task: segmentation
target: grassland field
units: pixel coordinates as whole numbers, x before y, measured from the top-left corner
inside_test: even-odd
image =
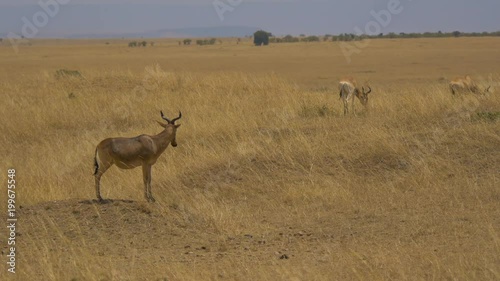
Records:
[[[6,40],[0,43],[0,153],[2,161],[1,221],[7,223],[7,169],[16,168],[16,274],[7,272],[8,228],[0,227],[1,258],[0,280],[500,280],[500,38],[424,39],[372,40],[348,64],[337,42],[277,44],[256,48],[248,41],[229,39],[212,46],[181,46],[173,39],[155,39],[155,46],[128,48],[128,40],[33,40],[31,45],[21,45],[16,54]],[[178,148],[169,147],[153,167],[152,192],[158,202],[149,203],[143,198],[142,169],[121,170],[113,166],[101,179],[104,203],[95,202],[93,163],[95,147],[104,138],[159,133],[160,109],[170,117],[183,113],[177,136]],[[372,88],[367,109],[356,103],[356,113],[344,117],[336,83],[347,75]],[[491,92],[484,95],[464,94],[452,96],[447,86],[450,78],[470,74],[482,89],[491,86]],[[76,70],[79,74],[64,75],[60,70]]]

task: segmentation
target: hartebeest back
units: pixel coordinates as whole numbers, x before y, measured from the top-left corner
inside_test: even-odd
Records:
[[[368,91],[365,91],[364,87],[360,90],[357,86],[356,80],[350,77],[348,78],[341,79],[339,83],[340,99],[342,99],[344,107],[344,114],[345,116],[348,112],[349,103],[351,103],[352,110],[354,113],[354,97],[356,96],[360,101],[362,105],[366,107],[368,103],[368,94],[372,91],[370,87],[368,87]]]
[[[143,179],[146,199],[150,202],[154,202],[155,200],[152,195],[151,188],[151,166],[156,163],[158,158],[166,149],[170,143],[173,147],[177,147],[176,138],[176,131],[179,126],[174,123],[183,115],[179,111],[179,116],[171,120],[165,117],[161,110],[161,116],[167,123],[157,122],[165,129],[157,135],[150,136],[145,134],[130,138],[109,138],[102,141],[96,147],[94,162],[94,169],[96,194],[98,201],[102,200],[100,193],[100,177],[114,164],[122,169],[130,169],[138,166],[142,166],[143,174]]]
[[[467,76],[463,77],[459,77],[452,80],[449,84],[450,89],[453,95],[454,94],[460,93],[471,92],[477,94],[484,94],[488,92],[489,92],[490,86],[489,86],[483,91],[481,91],[475,82],[476,81],[473,81],[471,77],[467,75]]]

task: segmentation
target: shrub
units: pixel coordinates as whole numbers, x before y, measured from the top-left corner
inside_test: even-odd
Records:
[[[320,40],[321,39],[317,36],[310,36],[303,38],[302,41],[307,42],[319,42]]]
[[[147,42],[145,41],[140,42],[136,41],[131,41],[133,42],[129,42],[128,47],[145,47],[147,46]]]
[[[210,39],[206,39],[202,40],[200,39],[196,40],[196,44],[199,45],[214,45],[216,43],[217,39],[216,38],[212,38]]]
[[[291,35],[286,35],[282,40],[282,42],[288,43],[295,42],[299,42],[299,38],[294,37]]]
[[[500,112],[477,112],[475,118],[472,119],[475,120],[481,120],[493,122],[500,120]]]

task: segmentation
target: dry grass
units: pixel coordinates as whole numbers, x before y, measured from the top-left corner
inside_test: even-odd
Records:
[[[0,56],[13,69],[0,80],[2,132],[0,140],[4,166],[17,168],[20,214],[18,244],[18,280],[91,280],[373,280],[498,280],[500,276],[500,152],[500,91],[486,96],[451,96],[442,77],[454,76],[458,69],[469,69],[483,84],[499,85],[499,66],[482,62],[498,60],[498,52],[492,48],[497,38],[464,39],[460,48],[449,50],[448,64],[440,51],[450,46],[455,39],[430,40],[374,41],[345,72],[368,71],[357,75],[373,87],[369,110],[358,109],[358,114],[344,117],[334,84],[344,65],[340,52],[332,43],[277,45],[267,49],[231,44],[208,47],[177,47],[173,42],[157,43],[158,47],[130,50],[118,44],[100,45],[92,41],[79,44],[58,43],[54,54],[50,42],[22,48],[19,57],[7,59],[8,48],[0,49]],[[107,137],[158,133],[159,110],[173,117],[179,109],[183,112],[175,149],[170,146],[153,169],[153,193],[158,201],[155,205],[144,202],[140,169],[124,171],[112,167],[102,178],[102,196],[116,199],[100,205],[88,200],[94,198],[92,160],[96,143]],[[56,69],[78,69],[82,76],[55,77]],[[326,64],[323,57],[340,59],[338,65]],[[462,61],[450,60],[456,54],[468,55]],[[432,54],[440,57],[425,65]],[[165,56],[152,62],[154,53]],[[408,56],[396,55],[408,51]]]

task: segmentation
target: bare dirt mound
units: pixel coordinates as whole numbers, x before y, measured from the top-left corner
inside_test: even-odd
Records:
[[[251,231],[233,235],[221,232],[211,223],[177,206],[164,206],[160,204],[122,200],[105,200],[101,203],[94,200],[73,200],[47,202],[22,208],[18,211],[18,271],[16,278],[34,280],[32,276],[38,276],[42,280],[92,280],[96,279],[105,280],[152,280],[177,279],[222,278],[226,277],[239,279],[245,276],[231,274],[229,269],[243,265],[250,266],[288,266],[293,259],[300,264],[304,262],[314,264],[325,263],[329,256],[322,247],[324,243],[332,244],[334,240],[345,239],[335,234],[328,234],[324,230],[317,232],[303,223],[300,229],[286,222],[276,224],[262,220],[271,227],[266,231],[257,233]],[[182,277],[170,275],[170,271],[181,272],[185,266],[187,273]],[[197,272],[207,272],[212,271],[214,276],[199,276]],[[191,271],[193,266],[199,267],[199,271]],[[241,274],[247,272],[238,270]]]
[[[204,222],[172,207],[163,208],[161,205],[123,200],[106,200],[99,202],[92,200],[67,200],[61,201],[45,202],[37,205],[22,208],[18,213],[19,221],[18,244],[18,265],[20,276],[43,276],[42,280],[81,280],[94,279],[96,275],[111,280],[134,280],[138,278],[133,272],[142,267],[147,270],[156,263],[188,261],[189,255],[184,254],[188,245],[198,245],[211,230]],[[206,233],[199,233],[190,225],[202,226],[206,229]],[[89,264],[81,264],[85,260]],[[188,242],[182,241],[188,237]],[[132,263],[134,267],[128,267]]]

